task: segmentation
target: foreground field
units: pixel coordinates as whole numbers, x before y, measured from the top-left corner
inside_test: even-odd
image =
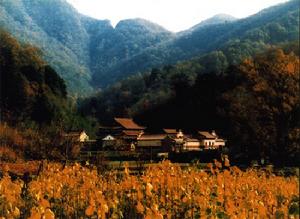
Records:
[[[299,218],[299,178],[295,176],[286,177],[277,176],[270,172],[251,169],[242,171],[236,167],[222,167],[221,163],[208,164],[209,171],[203,171],[195,166],[186,168],[182,168],[175,164],[166,161],[148,168],[140,175],[132,175],[126,165],[124,172],[116,171],[110,171],[99,174],[96,168],[88,166],[83,167],[78,164],[67,166],[55,163],[45,166],[38,176],[28,182],[17,179],[13,181],[6,172],[0,182],[0,216],[6,218],[43,218],[47,219],[54,218]]]

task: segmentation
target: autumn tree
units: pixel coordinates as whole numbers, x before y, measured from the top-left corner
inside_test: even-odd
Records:
[[[244,146],[244,150],[255,156],[263,156],[284,155],[288,148],[288,138],[291,133],[297,126],[294,121],[297,110],[299,110],[299,57],[292,53],[286,54],[280,49],[272,49],[264,53],[258,55],[252,59],[247,59],[237,68],[236,73],[242,82],[233,89],[225,93],[223,97],[228,106],[228,115],[231,119],[236,136],[239,136],[238,142]]]

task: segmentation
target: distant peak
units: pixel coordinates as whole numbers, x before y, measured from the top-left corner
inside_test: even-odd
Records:
[[[151,22],[144,19],[138,18],[133,18],[131,19],[127,19],[121,20],[116,24],[116,28],[120,28],[125,27],[129,25],[139,26],[143,26],[147,25],[152,23]]]
[[[121,23],[138,23],[143,24],[148,23],[152,23],[152,22],[142,18],[127,18],[129,19],[124,19],[118,22]]]
[[[221,24],[229,22],[232,22],[238,20],[238,19],[231,15],[226,14],[222,13],[218,14],[217,14],[205,20],[204,20],[198,24],[192,27],[190,30],[194,30],[199,28],[201,27],[213,25]]]
[[[149,30],[147,31],[162,32],[168,32],[165,28],[157,24],[145,19],[139,18],[134,18],[132,19],[126,19],[119,21],[115,27],[117,29],[125,29],[142,28]]]
[[[230,22],[237,20],[238,19],[230,15],[222,13],[219,14],[217,14],[201,22],[199,25],[203,26],[206,25],[210,25],[219,24],[223,23]]]
[[[222,13],[218,13],[220,14],[217,14],[212,17],[206,20],[213,19],[221,19],[230,21],[234,20],[236,20],[238,19],[233,16],[228,14]]]

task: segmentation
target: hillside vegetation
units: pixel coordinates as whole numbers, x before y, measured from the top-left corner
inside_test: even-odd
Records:
[[[15,161],[22,158],[35,159],[39,159],[47,157],[61,157],[59,150],[63,148],[56,140],[59,133],[66,130],[84,128],[92,134],[92,121],[79,115],[76,108],[72,102],[67,96],[66,86],[64,81],[49,64],[41,58],[41,51],[36,48],[29,45],[21,44],[9,34],[0,30],[0,70],[1,74],[0,77],[0,106],[1,110],[0,119],[0,160]]]
[[[20,120],[26,120],[26,118],[33,120],[39,123],[48,123],[52,120],[61,116],[62,111],[67,94],[65,82],[57,74],[44,60],[40,58],[40,52],[37,48],[27,45],[22,45],[16,40],[4,31],[0,31],[0,38],[1,41],[0,50],[1,91],[1,112],[2,120],[14,122]]]

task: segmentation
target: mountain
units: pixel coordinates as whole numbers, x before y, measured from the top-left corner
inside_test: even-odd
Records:
[[[109,20],[98,20],[80,14],[65,0],[3,0],[0,3],[0,28],[4,29],[23,42],[35,45],[41,49],[44,58],[63,78],[66,82],[71,95],[76,96],[88,95],[96,88],[104,88],[121,79],[139,72],[144,72],[154,68],[199,56],[221,49],[230,63],[237,63],[244,58],[270,45],[299,38],[299,0],[294,0],[264,10],[248,18],[237,20],[227,15],[217,15],[196,25],[190,29],[179,33],[173,33],[158,25],[142,19],[131,19],[120,21],[114,29]]]
[[[91,88],[89,82],[91,74],[86,64],[87,60],[86,47],[82,42],[88,41],[88,36],[80,22],[80,15],[68,4],[61,0],[47,0],[43,1],[37,0],[30,1],[26,0],[5,0],[0,2],[0,27],[6,30],[23,42],[39,47],[43,53],[43,56],[66,81],[68,86],[71,91],[80,90],[84,92],[91,92]]]
[[[203,21],[189,29],[188,31],[192,31],[201,27],[212,25],[221,24],[232,22],[238,20],[238,19],[230,15],[226,14],[216,14],[214,16]]]
[[[100,78],[100,85],[105,86],[108,84],[104,78],[114,78],[114,73],[107,75],[107,70],[113,68],[121,63],[126,62],[147,49],[153,46],[174,38],[175,35],[158,25],[142,19],[129,19],[127,20],[123,20],[118,23],[115,28],[108,28],[104,31],[100,31],[96,33],[91,33],[90,54],[90,68],[95,78]],[[94,86],[99,86],[99,83],[93,83]],[[94,27],[90,27],[91,31],[95,28],[95,24]],[[122,66],[118,69],[122,72]]]
[[[146,48],[170,39],[174,34],[153,23],[140,19],[134,19],[121,21],[114,29],[108,20],[96,20],[80,14],[69,4],[64,0],[4,0],[0,2],[0,28],[1,28],[11,33],[23,42],[32,44],[40,48],[44,57],[66,81],[69,89],[73,93],[90,93],[93,89],[90,83],[91,75],[100,72],[105,72],[107,68],[126,60]]]
[[[149,70],[154,67],[158,67],[167,64],[174,64],[179,61],[186,60],[216,50],[226,50],[225,53],[227,53],[231,63],[236,64],[244,58],[257,52],[258,50],[270,45],[299,39],[299,0],[293,0],[288,2],[265,9],[258,13],[249,17],[231,22],[227,22],[219,24],[205,25],[197,25],[191,29],[179,34],[172,40],[147,49],[143,52],[126,61],[114,66],[103,74],[100,73],[93,75],[93,80],[98,84],[105,82],[109,84],[134,73]],[[229,54],[235,53],[234,57]]]

